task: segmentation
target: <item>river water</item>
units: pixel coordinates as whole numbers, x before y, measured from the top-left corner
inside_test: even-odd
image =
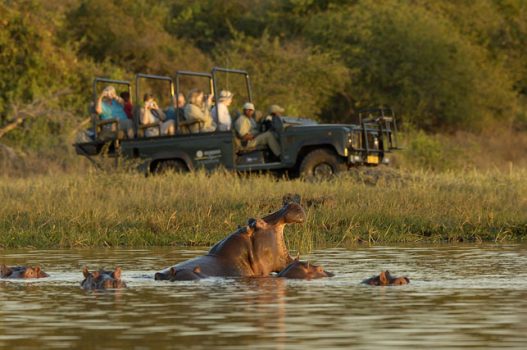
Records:
[[[335,278],[306,281],[285,280],[277,278],[239,279],[211,279],[189,282],[160,282],[152,280],[154,272],[179,261],[204,253],[205,249],[186,250],[171,248],[136,250],[0,250],[0,262],[9,265],[40,264],[52,277],[30,281],[0,280],[0,349],[198,349],[203,348],[228,349],[335,349],[355,347],[361,349],[406,348],[509,348],[526,349],[527,342],[527,245],[443,245],[404,247],[359,247],[351,249],[323,249],[301,258],[323,266],[336,274]],[[92,268],[121,266],[128,289],[102,292],[86,292],[79,287],[84,264]],[[386,269],[397,275],[409,276],[410,285],[393,287],[373,287],[359,284],[361,280]]]

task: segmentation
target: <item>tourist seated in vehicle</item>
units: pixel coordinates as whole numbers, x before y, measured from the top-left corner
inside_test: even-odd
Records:
[[[208,132],[212,132],[216,130],[216,124],[213,120],[210,113],[210,106],[212,103],[212,94],[206,98],[202,90],[196,89],[192,89],[187,98],[188,102],[184,110],[185,120],[188,122],[200,122],[190,125],[190,133]]]
[[[232,119],[228,108],[231,104],[233,100],[233,95],[230,91],[222,90],[219,95],[218,100],[216,105],[212,108],[211,113],[214,121],[217,125],[217,131],[227,131],[231,130],[232,124]]]
[[[179,116],[180,120],[184,120],[184,109],[186,102],[186,100],[183,93],[179,93],[178,95],[173,97],[173,104],[167,108],[165,112],[167,119],[168,120],[172,120],[176,121],[176,117],[179,111]]]
[[[165,113],[160,109],[153,95],[149,94],[145,94],[143,99],[144,103],[144,107],[140,111],[140,118],[139,120],[141,125],[146,126],[152,125],[150,127],[146,127],[144,135],[147,137],[152,137],[162,135],[162,136],[175,134],[175,124],[174,120],[167,120]]]
[[[124,110],[124,102],[122,98],[118,96],[114,87],[112,86],[107,86],[99,96],[96,102],[95,110],[101,120],[105,120],[116,119],[118,122],[118,129],[122,130],[127,138],[133,138],[134,134],[132,121],[128,118]],[[102,128],[112,132],[117,132],[118,130],[113,130],[115,124],[108,124]]]
[[[125,91],[120,94],[120,96],[123,101],[123,108],[128,118],[128,119],[133,120],[133,106],[130,97],[130,93],[127,91]]]
[[[254,120],[254,110],[255,112],[254,104],[248,102],[243,105],[243,114],[238,117],[235,123],[235,129],[239,138],[240,137],[242,149],[253,149],[259,146],[266,146],[270,148],[272,152],[276,157],[280,157],[281,151],[281,147],[272,131],[260,132],[260,125]]]

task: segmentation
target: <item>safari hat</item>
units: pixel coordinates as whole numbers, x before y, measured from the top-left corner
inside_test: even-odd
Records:
[[[269,108],[269,114],[279,114],[284,112],[285,110],[281,107],[278,105],[271,105]]]
[[[229,99],[233,97],[233,93],[227,90],[221,90],[219,96],[219,101],[224,101]]]
[[[252,110],[254,111],[255,109],[254,104],[249,102],[248,102],[243,105],[243,110]]]

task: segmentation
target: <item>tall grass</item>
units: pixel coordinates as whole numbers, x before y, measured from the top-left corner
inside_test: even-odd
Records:
[[[517,169],[505,175],[499,172],[429,173],[418,171],[408,173],[378,168],[349,174],[328,182],[314,183],[299,181],[280,181],[270,176],[240,176],[230,173],[216,173],[209,175],[201,172],[185,175],[172,174],[144,178],[141,174],[123,172],[113,173],[109,172],[36,176],[29,178],[0,178],[0,247],[40,247],[210,245],[247,222],[248,218],[261,216],[279,208],[286,193],[300,193],[307,215],[307,223],[286,228],[286,236],[290,246],[303,251],[322,245],[347,245],[359,242],[379,243],[400,242],[479,241],[507,241],[524,239],[527,235],[527,171]]]

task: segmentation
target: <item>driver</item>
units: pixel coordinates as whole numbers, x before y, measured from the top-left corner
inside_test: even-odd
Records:
[[[253,148],[264,145],[269,147],[276,157],[280,157],[281,153],[281,147],[277,140],[271,131],[261,132],[258,123],[255,121],[254,116],[255,109],[253,103],[248,102],[243,105],[243,114],[235,121],[235,128],[238,135],[241,140],[241,143],[244,148]]]

